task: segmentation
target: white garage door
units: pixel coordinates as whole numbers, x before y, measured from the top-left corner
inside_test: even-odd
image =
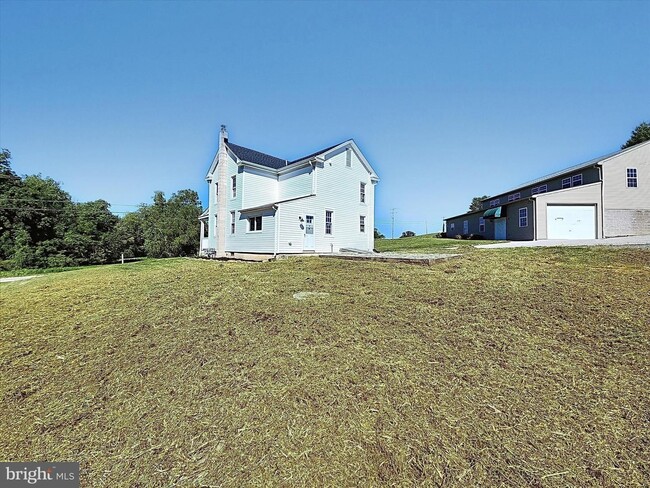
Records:
[[[592,239],[596,238],[596,225],[595,206],[582,205],[580,206],[548,205],[547,208],[547,223],[548,239]]]

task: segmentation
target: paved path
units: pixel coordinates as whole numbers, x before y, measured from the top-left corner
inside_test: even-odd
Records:
[[[35,274],[31,276],[10,277],[6,278],[0,278],[0,283],[4,283],[11,282],[27,280],[37,277]]]
[[[507,242],[494,244],[477,245],[476,248],[487,249],[525,247],[545,247],[568,246],[637,246],[650,247],[650,235],[640,236],[621,237],[602,239],[587,239],[571,240],[567,239],[559,240],[518,241]]]

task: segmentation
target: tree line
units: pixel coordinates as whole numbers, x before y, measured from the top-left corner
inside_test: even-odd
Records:
[[[73,202],[71,196],[53,179],[36,175],[19,176],[11,169],[11,153],[3,148],[0,152],[0,269],[63,267],[116,262],[123,253],[125,257],[168,257],[196,255],[199,245],[199,227],[198,218],[201,212],[201,203],[195,190],[180,190],[167,199],[163,192],[155,192],[152,204],[143,204],[135,211],[120,217],[111,212],[109,203],[102,199],[83,203]]]

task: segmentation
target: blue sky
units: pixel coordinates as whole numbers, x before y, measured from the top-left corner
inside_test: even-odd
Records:
[[[395,233],[409,228],[419,233],[441,229],[442,218],[464,212],[474,195],[495,194],[519,183],[618,149],[639,122],[650,119],[649,2],[60,2],[0,1],[0,145],[12,151],[14,169],[21,174],[41,173],[60,181],[76,201],[106,198],[117,212],[135,208],[126,206],[150,201],[155,190],[196,189],[206,202],[205,173],[217,148],[219,124],[227,124],[231,141],[289,160],[353,137],[382,179],[377,188],[376,222],[385,235],[390,233],[390,208],[397,208]]]

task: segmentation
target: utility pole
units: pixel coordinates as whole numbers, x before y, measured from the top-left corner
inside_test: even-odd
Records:
[[[392,208],[391,211],[391,239],[394,239],[394,228],[395,212],[396,208]]]

